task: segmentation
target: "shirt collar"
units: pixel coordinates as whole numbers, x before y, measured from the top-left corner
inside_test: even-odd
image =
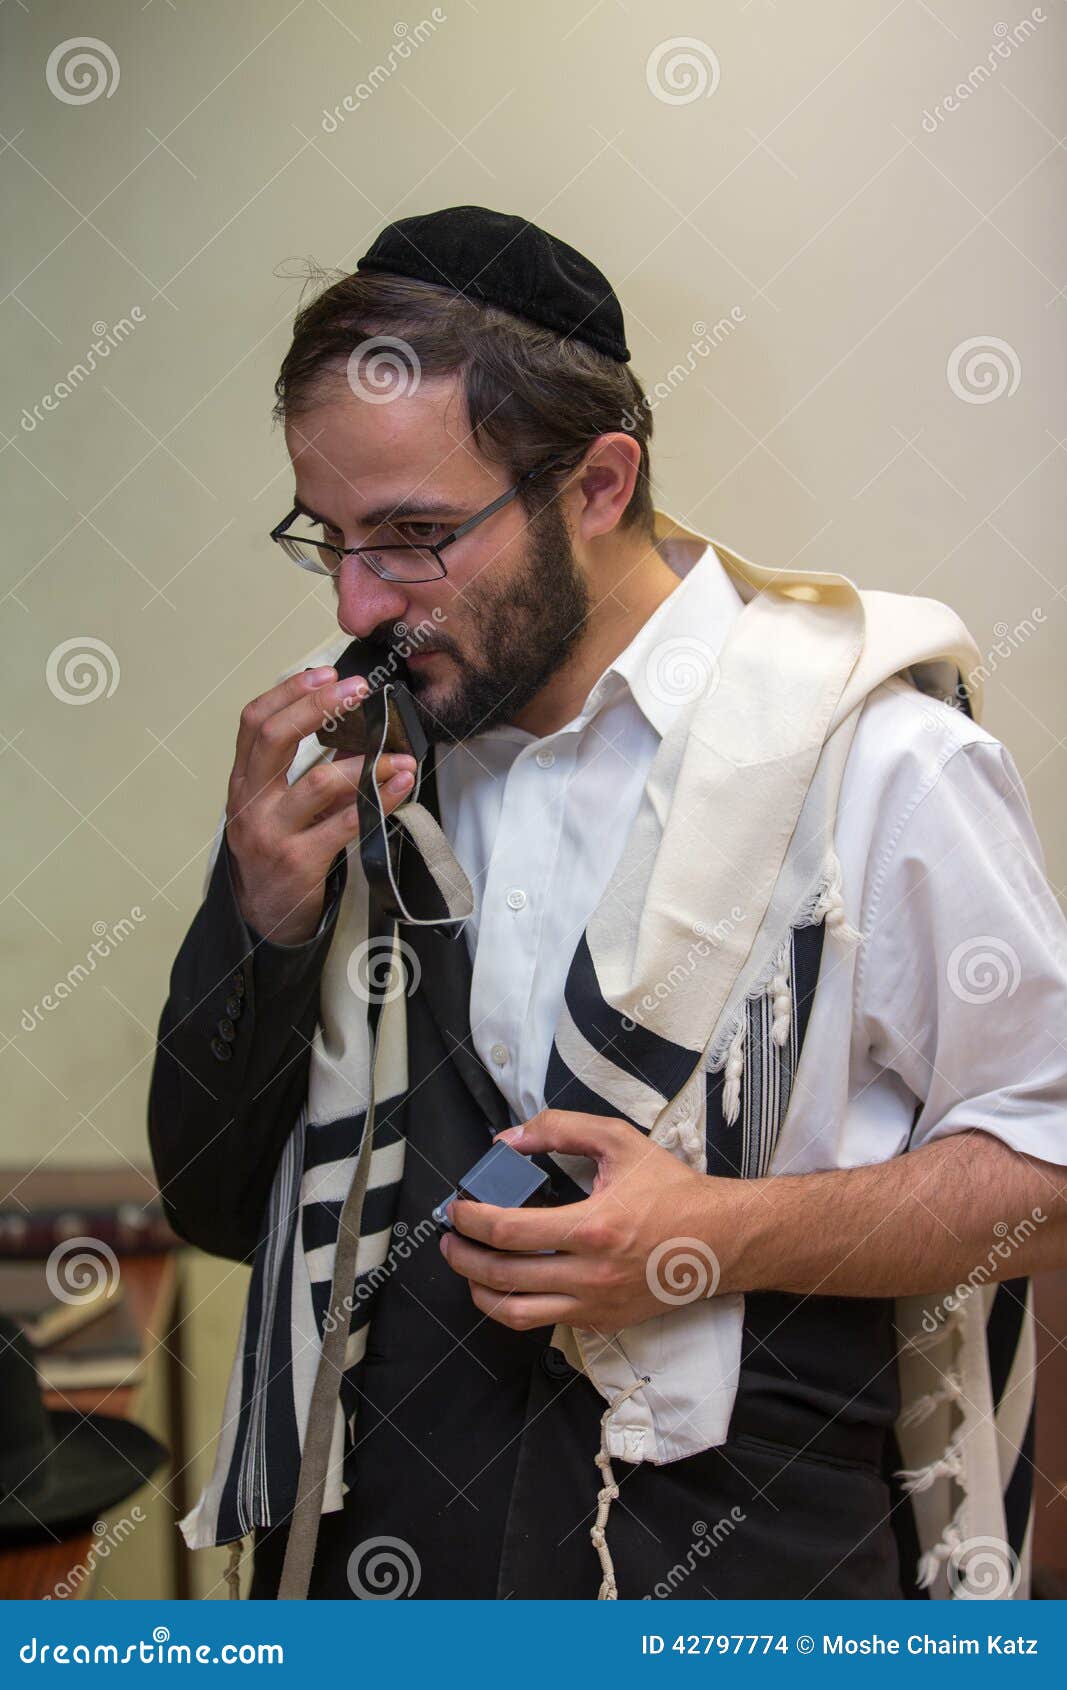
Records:
[[[679,583],[596,681],[572,727],[584,726],[604,704],[625,686],[653,728],[662,738],[681,709],[712,679],[721,645],[744,604],[710,543],[682,577]]]

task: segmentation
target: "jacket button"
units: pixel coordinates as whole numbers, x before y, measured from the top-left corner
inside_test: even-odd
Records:
[[[245,996],[246,988],[243,974],[239,971],[232,976],[231,983],[233,990],[237,997],[242,998]]]
[[[554,1380],[562,1380],[573,1376],[575,1371],[560,1350],[550,1345],[542,1351],[540,1359],[542,1369],[547,1376]]]
[[[228,997],[225,1004],[226,1015],[234,1020],[240,1017],[243,1007],[243,1000],[235,993]]]
[[[232,1056],[232,1046],[215,1035],[210,1042],[210,1047],[216,1059],[223,1062],[231,1060]]]
[[[217,1030],[222,1040],[229,1044],[233,1042],[236,1036],[236,1030],[233,1021],[224,1016],[217,1024]]]

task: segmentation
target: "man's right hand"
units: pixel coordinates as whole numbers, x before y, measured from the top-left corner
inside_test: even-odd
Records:
[[[236,873],[236,895],[242,915],[251,926],[274,943],[296,945],[313,936],[322,915],[325,878],[338,851],[358,837],[359,826],[355,795],[365,759],[361,756],[316,763],[291,785],[286,778],[299,742],[370,689],[362,676],[338,682],[334,668],[321,668],[294,675],[246,705],[242,713],[227,801],[226,837]],[[395,809],[412,787],[416,764],[411,755],[385,754],[378,759],[377,775],[386,814]]]

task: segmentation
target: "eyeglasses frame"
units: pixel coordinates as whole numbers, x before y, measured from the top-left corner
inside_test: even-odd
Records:
[[[436,542],[401,543],[378,546],[339,547],[329,542],[305,542],[319,550],[331,551],[338,559],[337,570],[326,568],[318,569],[310,562],[293,557],[290,551],[285,555],[300,568],[335,579],[345,557],[397,551],[431,552],[438,565],[439,574],[416,577],[395,575],[375,565],[367,555],[367,566],[381,579],[413,584],[447,577],[447,567],[439,555],[440,551],[465,536],[516,497],[524,485],[572,457],[577,463],[589,448],[582,448],[580,453],[558,453],[523,474],[513,486]],[[284,540],[295,541],[295,537],[284,532],[297,517],[306,514],[295,504],[291,511],[270,533],[270,539],[284,548]]]

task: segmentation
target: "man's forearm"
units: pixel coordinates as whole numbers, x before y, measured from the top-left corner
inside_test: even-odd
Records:
[[[720,1290],[776,1290],[823,1295],[897,1296],[938,1291],[965,1281],[977,1271],[982,1283],[1067,1266],[1067,1177],[1063,1168],[1016,1152],[990,1134],[976,1130],[955,1135],[883,1163],[860,1168],[737,1182],[736,1209],[741,1221],[736,1252],[724,1249],[724,1272]],[[707,1238],[718,1249],[717,1225],[713,1206]]]

